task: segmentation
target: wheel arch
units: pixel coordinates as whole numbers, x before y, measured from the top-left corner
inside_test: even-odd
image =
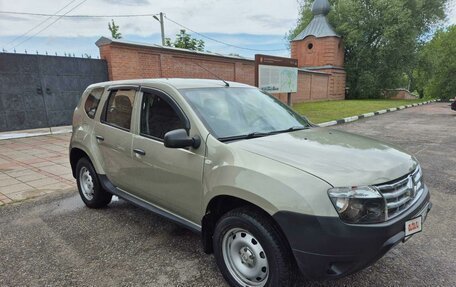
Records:
[[[69,158],[72,171],[72,175],[76,178],[76,167],[79,160],[84,157],[88,159],[91,163],[95,170],[98,174],[102,174],[103,173],[101,167],[97,165],[97,163],[92,160],[92,158],[88,152],[83,148],[79,146],[74,146],[72,147],[71,148]]]
[[[220,194],[211,198],[211,199],[206,206],[206,212],[202,219],[202,225],[201,233],[204,252],[208,254],[213,253],[213,247],[212,238],[217,221],[225,214],[231,210],[243,207],[248,207],[260,212],[269,218],[274,225],[274,226],[287,242],[286,237],[279,225],[272,216],[275,212],[271,211],[275,209],[270,206],[265,208],[243,198],[226,194]]]

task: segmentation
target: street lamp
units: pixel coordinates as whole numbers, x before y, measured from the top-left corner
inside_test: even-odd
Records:
[[[162,42],[162,46],[165,46],[165,42],[164,27],[164,19],[162,11],[161,13],[160,11],[159,16],[161,18],[159,18],[155,15],[152,17],[155,19],[159,22],[160,22],[161,30],[161,36]]]

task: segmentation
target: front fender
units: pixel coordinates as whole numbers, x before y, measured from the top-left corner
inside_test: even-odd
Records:
[[[308,210],[312,208],[303,200],[297,200],[300,196],[288,186],[273,178],[252,170],[236,166],[224,166],[212,171],[210,176],[207,181],[207,191],[204,202],[206,207],[212,198],[221,195],[228,195],[242,199],[256,205],[264,210],[271,215],[284,208],[289,208],[301,210]]]
[[[327,182],[293,167],[265,157],[243,150],[232,148],[227,144],[214,141],[208,136],[208,153],[204,168],[204,182],[203,215],[211,199],[220,195],[229,195],[245,200],[261,208],[271,215],[279,211],[288,211],[311,215],[328,216],[338,216],[327,194],[327,190],[331,187]]]

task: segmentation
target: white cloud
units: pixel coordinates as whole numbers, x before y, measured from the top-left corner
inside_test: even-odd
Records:
[[[453,0],[449,2],[448,7],[447,16],[449,21],[448,21],[450,25],[452,25],[456,24],[456,0]]]
[[[147,0],[102,0],[104,1],[111,4],[124,5],[147,5],[151,3]]]
[[[296,0],[279,1],[275,0],[202,0],[196,1],[184,0],[162,1],[140,0],[89,0],[69,14],[140,14],[164,12],[171,19],[199,32],[206,33],[210,32],[232,34],[240,33],[261,34],[284,34],[288,31],[298,15],[298,4]],[[46,36],[99,36],[109,34],[107,27],[108,18],[95,19],[79,18],[63,18],[39,35]],[[70,1],[40,0],[18,0],[12,1],[0,0],[0,10],[45,13],[54,13]],[[120,25],[122,34],[134,34],[142,36],[151,35],[160,31],[159,23],[151,17],[136,17],[134,18],[116,18],[115,21]],[[1,14],[0,19],[0,36],[20,35],[46,18],[41,17],[9,16]],[[169,34],[173,35],[181,28],[173,23],[166,21],[165,31]],[[76,6],[81,1],[77,1],[68,7]]]
[[[285,0],[281,1],[273,0],[88,0],[69,14],[95,15],[144,14],[163,12],[170,18],[194,30],[234,45],[258,49],[282,49],[286,47],[284,36],[294,24],[298,16],[299,8],[298,0]],[[110,36],[107,25],[111,18],[63,18],[40,34],[20,45],[17,49],[69,51],[97,53],[92,41],[102,36]],[[0,14],[0,48],[10,50],[27,37],[22,38],[10,43],[13,39],[34,27],[46,18],[34,16],[12,15]],[[151,17],[135,17],[133,18],[115,18],[116,23],[120,25],[120,31],[126,40],[141,39],[156,43],[160,43],[160,24]],[[79,4],[82,0],[39,0],[0,0],[0,11],[16,11],[52,14],[71,2],[73,2],[63,13]],[[215,52],[226,53],[234,52],[244,55],[254,55],[252,51],[238,49],[220,44],[203,38],[207,49]],[[165,34],[172,39],[181,27],[165,19]],[[451,0],[447,10],[449,24],[456,24],[456,0]],[[55,17],[34,31],[28,35],[32,35],[56,19]],[[288,55],[288,51],[278,51],[270,54]],[[267,36],[260,39],[254,35]]]

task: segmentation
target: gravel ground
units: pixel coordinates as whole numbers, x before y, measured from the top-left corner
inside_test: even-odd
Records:
[[[0,207],[0,286],[227,286],[216,267],[214,258],[203,253],[199,240],[199,236],[148,212],[122,201],[115,201],[109,208],[101,210],[85,209],[75,190],[58,195],[52,195],[40,199]],[[313,282],[300,282],[297,286],[456,286],[456,225],[453,221],[456,217],[456,113],[449,109],[448,104],[438,103],[387,114],[335,127],[340,129],[373,137],[396,144],[416,155],[422,166],[426,182],[432,193],[433,208],[424,226],[424,231],[403,244],[397,246],[372,266],[354,275],[335,281]]]

